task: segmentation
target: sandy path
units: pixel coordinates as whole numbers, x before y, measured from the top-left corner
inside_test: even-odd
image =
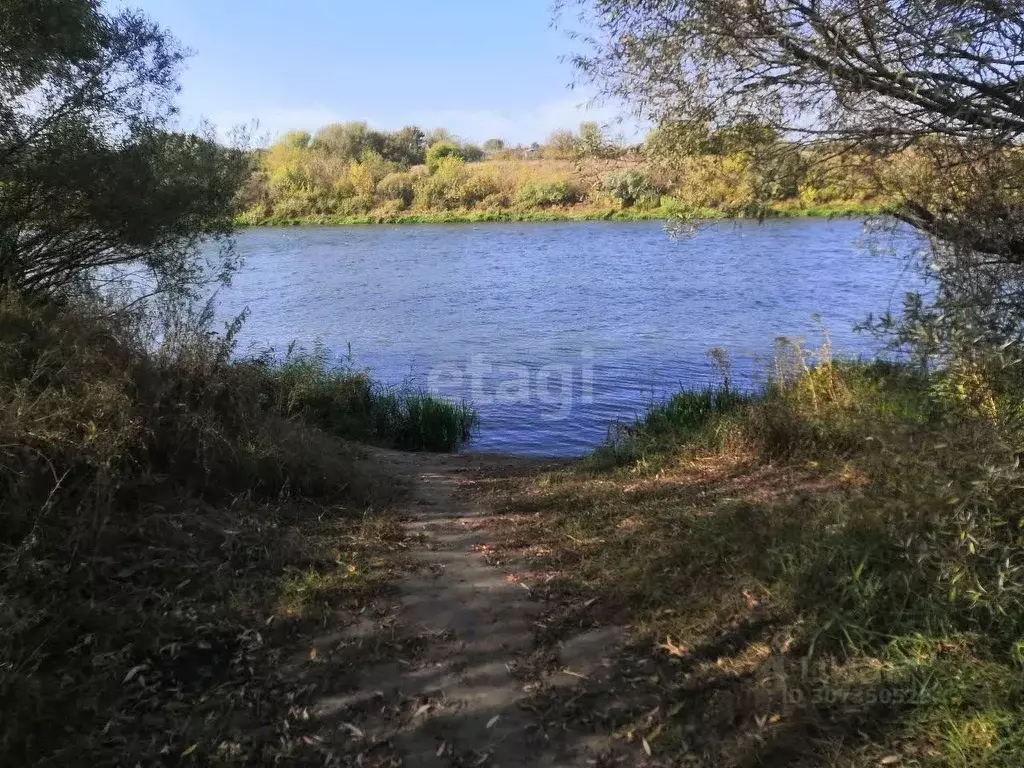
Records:
[[[473,470],[522,464],[515,459],[469,455],[441,456],[378,451],[375,455],[384,468],[410,484],[411,490],[400,511],[415,542],[412,549],[413,572],[400,582],[386,622],[365,621],[363,643],[375,633],[402,638],[417,651],[411,658],[392,658],[362,670],[358,690],[322,697],[314,715],[358,736],[366,750],[357,764],[419,766],[547,766],[594,765],[593,752],[599,743],[571,744],[558,734],[548,733],[530,708],[522,706],[539,682],[528,678],[523,662],[533,650],[534,624],[542,607],[522,585],[509,579],[503,570],[489,565],[478,549],[487,540],[475,524],[491,515],[457,487]],[[596,648],[583,643],[584,655],[600,656],[606,638],[596,638]],[[584,657],[572,660],[578,669],[587,664]]]

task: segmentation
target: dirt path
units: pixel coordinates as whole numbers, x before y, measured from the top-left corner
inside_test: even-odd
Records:
[[[556,660],[555,668],[571,670],[566,674],[539,671],[529,661],[534,649],[534,634],[542,604],[499,567],[491,566],[481,552],[487,537],[481,530],[491,511],[481,508],[458,486],[471,473],[483,468],[502,471],[523,463],[514,459],[469,455],[447,456],[379,452],[373,457],[410,485],[410,492],[400,512],[412,537],[410,571],[382,616],[362,622],[347,640],[407,649],[407,653],[374,663],[361,671],[357,690],[323,696],[312,714],[321,722],[335,722],[337,730],[350,737],[346,752],[359,748],[357,764],[419,766],[554,766],[595,765],[595,754],[604,751],[603,739],[573,739],[550,731],[529,705],[529,697],[541,687],[574,685],[614,647],[620,635],[615,629],[585,633],[562,649],[565,659]]]

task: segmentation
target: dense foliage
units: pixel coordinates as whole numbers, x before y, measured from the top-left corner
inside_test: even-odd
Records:
[[[669,125],[653,132],[640,147],[616,141],[595,123],[583,123],[577,132],[556,132],[542,148],[509,147],[497,139],[486,143],[487,154],[441,130],[417,158],[401,157],[383,150],[389,134],[372,130],[360,123],[326,127],[313,136],[300,132],[286,134],[260,156],[260,166],[247,188],[245,222],[308,220],[393,220],[411,216],[459,212],[514,216],[563,209],[602,215],[618,211],[679,216],[752,216],[851,209],[871,211],[883,200],[883,187],[862,168],[831,159],[827,151],[802,151],[783,142],[770,129],[755,125],[717,131],[705,130],[698,140],[693,129]],[[418,129],[406,128],[404,134],[423,135]]]
[[[208,276],[210,266],[219,269],[231,264],[209,265],[199,258],[197,244],[204,238],[222,238],[230,233],[236,213],[237,191],[251,171],[248,153],[219,146],[210,136],[180,134],[168,130],[182,52],[168,34],[135,11],[109,12],[89,0],[62,0],[43,11],[38,3],[8,1],[0,9],[0,250],[0,280],[22,291],[54,293],[82,287],[99,268],[131,264],[143,267],[156,289],[181,291]]]
[[[594,47],[575,58],[583,74],[612,94],[625,98],[659,122],[705,123],[732,129],[751,124],[767,125],[801,142],[839,141],[848,146],[868,146],[875,152],[898,156],[908,145],[925,154],[939,174],[932,179],[897,177],[901,215],[931,233],[1014,263],[1020,260],[1019,201],[1013,192],[1021,177],[1019,153],[1013,151],[1024,134],[1024,5],[1018,0],[999,2],[928,0],[756,0],[738,3],[733,0],[566,0],[561,6],[581,6],[594,31]]]
[[[1006,364],[1003,345],[1017,345],[1024,337],[1024,240],[1021,192],[1024,181],[1024,5],[1018,0],[999,2],[928,0],[755,0],[565,0],[561,9],[580,7],[591,45],[575,58],[581,74],[608,94],[627,99],[641,112],[672,131],[659,137],[667,164],[680,163],[687,153],[680,149],[701,145],[709,127],[748,147],[745,152],[773,170],[750,190],[760,206],[800,178],[801,150],[812,149],[850,167],[883,192],[891,211],[935,240],[922,265],[934,282],[934,302],[927,310],[918,297],[909,297],[907,321],[896,333],[904,342],[919,340],[944,359],[969,359],[995,370]],[[773,134],[787,140],[771,144]]]

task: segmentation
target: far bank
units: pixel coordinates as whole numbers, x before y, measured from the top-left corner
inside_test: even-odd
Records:
[[[764,210],[736,213],[709,208],[685,209],[671,205],[649,208],[560,207],[531,210],[479,210],[471,209],[410,211],[396,212],[380,211],[351,215],[311,215],[293,218],[283,217],[260,218],[249,215],[240,218],[237,223],[246,227],[336,226],[387,224],[448,224],[502,222],[645,221],[680,221],[684,222],[800,218],[856,218],[883,215],[886,211],[884,206],[874,203],[860,203],[852,202],[815,206],[773,205]]]

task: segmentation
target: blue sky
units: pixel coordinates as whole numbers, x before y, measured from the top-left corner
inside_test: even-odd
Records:
[[[571,64],[558,60],[574,48],[564,30],[552,29],[549,0],[437,0],[367,0],[127,0],[125,4],[142,8],[194,52],[182,79],[182,121],[186,128],[205,118],[224,128],[258,119],[262,130],[272,136],[293,128],[311,129],[335,121],[364,120],[383,129],[415,124],[427,129],[442,126],[470,141],[499,137],[511,142],[543,141],[554,129],[576,126],[584,118],[611,125],[623,110],[610,105],[586,107],[591,91],[568,89],[574,75]],[[630,135],[636,131],[615,126],[614,131]]]

